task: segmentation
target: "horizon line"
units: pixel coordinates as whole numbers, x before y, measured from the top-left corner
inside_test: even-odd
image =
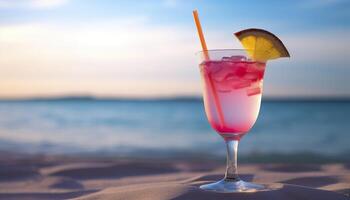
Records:
[[[7,101],[84,101],[143,101],[178,101],[185,100],[189,101],[194,100],[202,100],[202,95],[183,95],[161,96],[139,96],[141,97],[133,96],[106,96],[84,95],[58,95],[56,96],[41,96],[19,97],[0,97],[0,102]],[[263,96],[261,100],[270,101],[350,101],[350,96],[267,96]]]

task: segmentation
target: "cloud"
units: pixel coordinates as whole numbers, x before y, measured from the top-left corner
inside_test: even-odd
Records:
[[[331,31],[315,32],[301,33],[297,33],[284,37],[283,40],[291,52],[292,56],[299,63],[307,63],[322,62],[331,63],[339,65],[340,64],[349,63],[349,57],[350,47],[348,44],[350,41],[350,39],[346,36],[350,34],[350,30],[335,30]]]
[[[16,8],[35,9],[45,9],[52,8],[64,5],[64,4],[68,3],[68,0],[0,0],[0,8]]]
[[[146,96],[179,94],[192,94],[197,91],[197,87],[199,80],[190,78],[188,74],[195,74],[198,78],[196,58],[194,54],[196,50],[195,33],[182,28],[147,26],[143,26],[142,17],[134,20],[130,19],[122,19],[103,22],[76,25],[72,26],[59,24],[29,24],[0,27],[0,52],[5,52],[0,55],[1,83],[0,90],[2,94],[14,95],[24,93],[30,95],[26,91],[35,94],[49,93],[49,94],[73,92],[114,95],[126,95],[130,96],[137,95]]]
[[[349,58],[350,47],[348,46],[349,40],[347,36],[350,32],[349,30],[340,31],[334,30],[332,31],[314,32],[294,34],[281,37],[288,49],[291,55],[291,59],[283,59],[269,62],[265,80],[267,90],[266,95],[275,96],[350,96],[350,86],[348,83],[348,74],[350,74],[350,56]]]
[[[152,96],[187,95],[200,94],[200,82],[195,53],[200,47],[195,28],[190,28],[182,26],[165,26],[149,25],[147,17],[141,17],[75,24],[39,24],[7,25],[0,26],[0,96],[52,95],[72,93],[101,95]],[[346,41],[350,31],[337,31],[319,32],[288,35],[279,35],[291,53],[292,58],[279,61],[273,61],[268,64],[266,94],[270,95],[307,94],[319,94],[350,93],[349,85],[344,83],[345,74],[350,74],[348,51],[350,51]],[[223,32],[210,30],[206,32],[209,48],[230,48],[239,47],[239,42],[232,39],[232,35]]]

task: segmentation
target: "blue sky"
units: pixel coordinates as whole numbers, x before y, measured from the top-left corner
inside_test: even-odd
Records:
[[[40,96],[70,94],[88,94],[102,96],[155,96],[200,95],[200,83],[195,53],[200,47],[191,13],[193,9],[198,9],[209,48],[241,48],[240,43],[231,35],[236,31],[252,27],[262,28],[277,34],[291,52],[291,58],[272,61],[268,64],[265,80],[264,93],[268,96],[350,96],[350,87],[348,81],[350,54],[350,1],[342,0],[267,1],[192,1],[178,0],[144,1],[80,0],[0,0],[0,65],[0,96],[5,97]]]

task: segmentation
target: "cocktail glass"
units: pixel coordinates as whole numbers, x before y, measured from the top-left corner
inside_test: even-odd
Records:
[[[200,59],[199,66],[202,80],[204,105],[207,118],[213,129],[222,136],[226,143],[227,151],[227,164],[225,176],[223,179],[217,182],[200,186],[201,189],[211,191],[228,193],[233,192],[252,192],[266,189],[265,185],[256,184],[243,181],[239,178],[237,170],[237,150],[239,141],[253,126],[257,118],[260,108],[265,67],[265,62],[257,62],[249,59],[249,50],[231,49],[223,49],[221,50],[211,50],[197,53]]]

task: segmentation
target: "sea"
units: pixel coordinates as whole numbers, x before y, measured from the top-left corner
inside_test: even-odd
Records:
[[[136,99],[107,99],[85,98],[32,99],[22,100],[0,100],[0,151],[40,154],[81,155],[154,158],[173,158],[180,157],[192,159],[197,158],[211,159],[224,158],[226,149],[224,141],[210,126],[207,120],[201,98]],[[263,99],[258,119],[251,131],[242,138],[239,145],[239,156],[244,161],[274,161],[346,162],[350,161],[350,101],[346,100],[275,100]]]

